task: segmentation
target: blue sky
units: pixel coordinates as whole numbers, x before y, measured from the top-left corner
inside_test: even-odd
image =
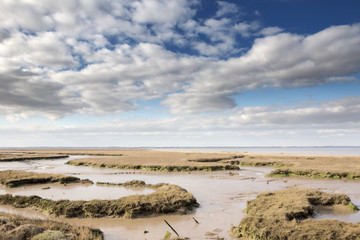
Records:
[[[360,17],[360,2],[352,0],[337,1],[281,0],[205,1],[195,0],[69,0],[61,1],[39,0],[0,1],[0,147],[53,146],[76,147],[97,147],[116,146],[123,147],[156,146],[347,146],[358,145],[360,138]]]

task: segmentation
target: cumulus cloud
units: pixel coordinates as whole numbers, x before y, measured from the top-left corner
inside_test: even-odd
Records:
[[[165,1],[167,0],[143,0],[141,1],[135,1],[133,4],[135,10],[133,14],[133,19],[138,22],[145,23],[154,23],[169,24],[173,25],[179,22],[189,18],[196,12],[190,7],[194,2],[183,0]]]
[[[244,37],[247,37],[260,27],[256,22],[249,23],[243,22],[237,24],[230,18],[224,18],[219,19],[211,18],[206,20],[203,24],[198,24],[194,29],[198,34],[202,34],[208,37],[209,42],[200,42],[198,41],[193,43],[194,48],[202,55],[209,56],[226,56],[237,53],[242,50],[235,47],[237,45],[236,38],[237,35],[240,35]]]
[[[218,1],[217,3],[219,6],[219,8],[215,15],[216,17],[220,17],[224,16],[228,14],[233,14],[238,12],[239,10],[238,6],[235,4],[223,1]]]
[[[347,98],[326,102],[316,103],[312,103],[311,106],[305,106],[294,108],[290,108],[286,106],[247,107],[239,111],[237,115],[232,116],[233,121],[243,124],[264,124],[281,127],[285,127],[297,125],[309,126],[314,125],[332,125],[342,123],[360,123],[360,98],[356,97],[351,98]]]
[[[263,28],[259,33],[259,35],[269,36],[270,35],[274,35],[284,31],[285,30],[279,27],[265,27],[267,28]]]
[[[172,113],[179,114],[190,114],[196,112],[201,112],[216,111],[230,108],[234,108],[236,105],[232,99],[228,96],[226,94],[216,93],[189,92],[188,92],[184,93],[175,93],[169,96],[163,103],[167,106],[169,106]]]
[[[36,67],[40,66],[46,68],[60,69],[65,68],[71,68],[77,66],[77,62],[72,55],[70,47],[63,42],[55,32],[43,32],[35,36],[19,33],[13,34],[13,36],[4,40],[0,45],[0,54],[4,61],[12,62],[14,65],[28,67]]]
[[[48,139],[56,137],[52,144],[66,146],[89,146],[88,137],[95,137],[102,140],[95,146],[149,146],[149,144],[160,146],[201,146],[205,145],[224,146],[230,146],[239,145],[243,146],[276,145],[306,145],[342,144],[347,145],[359,138],[360,134],[360,101],[359,97],[353,97],[324,102],[318,102],[311,105],[292,107],[286,105],[247,107],[226,112],[220,115],[176,115],[164,118],[139,118],[133,117],[116,119],[112,121],[97,121],[96,125],[91,124],[91,121],[78,124],[71,124],[59,122],[48,122],[40,125],[36,123],[24,123],[17,119],[22,124],[16,123],[9,126],[0,126],[0,132],[5,140],[1,146],[6,146],[10,143],[16,146],[30,144],[24,140],[24,136],[31,137],[33,145],[41,145],[48,144]],[[9,134],[12,138],[6,138]]]
[[[240,10],[230,3],[223,1],[218,1],[218,9],[208,19],[199,19],[195,17],[200,1],[180,0],[173,1],[155,0],[122,1],[70,0],[61,1],[43,0],[0,1],[0,67],[1,89],[0,104],[1,114],[24,117],[38,115],[53,117],[59,117],[74,113],[108,114],[134,110],[138,105],[138,101],[160,99],[170,112],[177,114],[187,114],[231,109],[236,107],[233,96],[245,90],[267,87],[293,87],[314,86],[333,81],[343,81],[348,79],[347,75],[359,72],[360,66],[360,24],[330,27],[314,34],[306,36],[283,32],[279,27],[262,28],[258,22],[249,22],[230,17],[231,14],[238,14]],[[238,39],[248,39],[254,36],[258,37],[249,49],[243,49]]]
[[[51,118],[55,118],[62,115],[72,113],[83,104],[73,101],[72,96],[63,91],[63,86],[55,82],[47,81],[40,76],[30,72],[13,70],[15,71],[4,72],[0,73],[0,110],[2,115],[6,115],[10,118],[15,116],[16,118],[21,117],[25,118],[28,117],[42,115]]]
[[[248,90],[266,87],[278,87],[283,88],[313,86],[327,83],[336,80],[347,79],[340,77],[359,72],[360,68],[360,49],[357,47],[360,43],[360,24],[348,25],[330,27],[313,35],[305,36],[287,33],[282,33],[277,35],[256,39],[251,49],[244,55],[238,58],[233,58],[226,60],[213,62],[208,68],[204,68],[195,75],[194,79],[184,92],[177,94],[176,98],[169,96],[171,100],[165,102],[170,109],[174,109],[182,103],[187,102],[191,102],[189,92],[208,93],[227,92],[218,97],[218,101],[222,102],[225,96],[228,100],[233,95],[247,89]],[[193,112],[201,111],[201,107],[195,106]],[[202,95],[194,96],[197,102]]]

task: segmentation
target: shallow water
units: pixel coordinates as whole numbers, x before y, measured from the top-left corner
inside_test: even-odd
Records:
[[[360,213],[359,211],[355,213],[350,209],[343,205],[338,205],[336,206],[326,206],[316,207],[315,210],[316,213],[315,218],[320,220],[323,219],[336,219],[341,221],[354,222],[354,223],[359,222],[360,217]]]
[[[90,184],[68,184],[65,186],[61,184],[56,183],[52,184],[39,184],[28,186],[22,186],[15,188],[7,188],[3,186],[0,186],[0,194],[8,194],[28,196],[35,195],[45,198],[55,200],[67,199],[70,200],[91,200],[95,199],[102,200],[111,200],[116,199],[127,196],[138,194],[149,194],[155,191],[153,189],[143,188],[128,188],[117,186],[108,186],[104,185],[98,186]]]
[[[166,215],[134,219],[117,218],[89,219],[66,219],[60,218],[60,220],[72,223],[91,226],[100,228],[105,234],[105,239],[109,240],[136,239],[162,239],[167,231],[172,232],[163,220],[166,219],[182,237],[189,237],[193,239],[213,239],[217,236],[230,239],[228,232],[233,225],[237,225],[246,214],[242,212],[246,206],[246,201],[254,198],[262,191],[273,191],[293,187],[316,188],[327,192],[348,194],[356,206],[360,206],[360,182],[348,182],[337,180],[287,179],[281,178],[266,178],[265,175],[270,172],[272,168],[262,168],[242,167],[241,171],[202,173],[161,173],[137,171],[128,171],[116,169],[106,169],[87,167],[79,167],[63,164],[69,160],[80,156],[76,156],[67,159],[47,160],[40,160],[0,163],[0,170],[11,169],[51,173],[57,173],[76,176],[82,179],[89,179],[95,182],[101,181],[106,182],[120,183],[136,179],[152,184],[164,182],[178,185],[186,189],[194,195],[200,204],[200,208],[187,215]],[[59,184],[46,184],[22,187],[15,189],[0,188],[0,193],[12,191],[13,194],[33,194],[52,199],[64,198],[69,199],[82,199],[117,198],[123,194],[124,187],[70,184],[65,187]],[[322,212],[317,218],[337,218],[345,221],[360,222],[360,217],[359,213],[348,215],[340,215],[336,213]],[[46,218],[47,216],[32,210],[18,209],[1,206],[0,211],[20,213],[29,217]],[[48,190],[41,189],[46,186],[51,186]],[[150,233],[144,234],[145,229]],[[59,220],[51,216],[48,218]],[[195,222],[194,217],[199,223]]]

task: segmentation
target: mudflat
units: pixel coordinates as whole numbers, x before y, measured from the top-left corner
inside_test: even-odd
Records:
[[[308,155],[286,154],[264,154],[240,152],[197,152],[161,151],[138,149],[123,149],[115,148],[77,149],[73,149],[30,149],[0,150],[0,160],[5,161],[10,161],[14,159],[18,161],[25,160],[30,160],[35,157],[39,158],[57,157],[66,157],[70,155],[86,155],[90,157],[71,160],[68,164],[79,166],[88,166],[125,169],[136,169],[158,171],[203,171],[226,170],[237,170],[239,166],[268,166],[278,168],[270,174],[273,176],[299,176],[316,178],[353,179],[360,179],[360,156],[332,155]]]
[[[315,239],[319,236],[327,236],[322,239],[329,239],[333,236],[337,239],[359,239],[359,224],[330,220],[320,221],[313,218],[316,213],[316,208],[323,207],[329,208],[338,207],[353,211],[358,208],[351,203],[348,196],[328,194],[313,190],[293,188],[301,183],[309,181],[316,182],[321,180],[289,179],[283,182],[282,177],[326,178],[339,179],[345,179],[350,181],[321,181],[333,184],[341,182],[343,186],[359,186],[356,180],[360,179],[360,156],[354,156],[274,154],[260,154],[241,152],[220,152],[216,153],[202,152],[174,152],[137,149],[36,149],[37,154],[89,155],[88,157],[70,160],[68,168],[85,169],[80,166],[91,166],[103,168],[118,168],[160,171],[193,171],[234,170],[245,170],[229,174],[225,172],[211,174],[228,174],[227,179],[238,178],[239,183],[254,184],[252,192],[257,193],[251,199],[258,195],[256,199],[249,201],[247,209],[247,214],[243,220],[236,220],[239,225],[232,230],[240,238],[245,237],[255,239],[283,239],[290,238]],[[249,180],[241,177],[241,172],[246,172],[247,168],[241,166],[266,167],[275,168],[270,175],[280,178],[272,178],[273,182],[265,178],[262,183]],[[101,204],[101,209],[112,209],[111,204],[102,205],[106,202],[90,201],[86,203],[91,207],[85,210],[85,215],[92,214],[92,222],[98,211],[93,206]],[[163,174],[167,176],[181,176],[185,174],[153,173],[146,172],[151,178],[161,176]],[[125,186],[129,183],[118,183],[114,177],[109,177],[110,182],[103,182],[102,184]],[[19,203],[17,198],[3,195],[5,204]],[[211,192],[203,193],[203,188],[196,193],[203,202]],[[275,192],[259,193],[268,189],[277,190],[286,186],[291,187],[290,190]],[[119,216],[137,216],[137,206],[135,211],[122,212]],[[179,185],[186,185],[186,189],[194,189],[183,178]],[[239,195],[233,195],[234,199],[241,197],[245,189],[239,186]],[[103,172],[118,171],[115,169],[90,169]],[[223,178],[213,178],[210,184],[218,184]],[[240,210],[230,213],[238,216],[243,214]],[[26,151],[35,151],[21,149],[21,154],[26,156]],[[195,216],[200,222],[204,222],[205,218]],[[48,205],[57,205],[55,201],[48,201]],[[33,198],[34,202],[44,202],[38,198]],[[291,185],[286,182],[296,181],[297,185]],[[196,172],[189,175],[196,179]],[[16,151],[7,154],[17,155]],[[200,173],[199,177],[209,175]],[[66,216],[66,214],[59,213],[59,216]],[[273,186],[279,183],[283,186]],[[255,186],[262,186],[256,190]],[[133,171],[135,177],[137,171]],[[355,204],[359,205],[355,198]],[[79,205],[85,205],[84,201]],[[226,186],[217,185],[221,188]],[[67,160],[60,160],[64,163]],[[314,188],[319,188],[316,184]]]
[[[9,214],[0,213],[0,239],[16,240],[21,239],[31,239],[35,240],[48,239],[63,239],[76,240],[74,239],[85,240],[91,239],[96,240],[102,240],[103,236],[102,232],[98,229],[87,227],[79,226],[75,226],[65,223],[48,220],[30,219]]]
[[[44,149],[0,149],[0,160],[9,160],[19,158],[23,160],[30,159],[33,157],[65,157],[69,155],[79,155],[98,156],[95,158],[86,158],[88,162],[101,161],[112,163],[147,165],[174,165],[178,166],[183,165],[202,166],[213,165],[217,163],[228,163],[232,160],[239,161],[239,165],[260,166],[291,167],[292,169],[305,170],[312,169],[316,170],[345,171],[351,171],[360,172],[360,156],[340,155],[322,155],[288,154],[267,154],[240,152],[199,152],[191,151],[187,152],[179,151],[162,151],[138,149],[106,148],[83,148],[57,149],[48,148]],[[79,159],[75,161],[86,161],[83,159]]]
[[[80,166],[89,166],[115,168],[152,170],[157,171],[172,171],[213,170],[237,170],[237,166],[268,166],[278,168],[270,174],[272,176],[300,176],[318,178],[330,178],[339,179],[343,178],[350,179],[360,179],[360,156],[314,155],[276,154],[238,153],[219,152],[215,153],[189,152],[156,151],[148,150],[118,150],[118,152],[109,152],[120,154],[116,156],[93,157],[82,159],[69,160],[69,164]]]

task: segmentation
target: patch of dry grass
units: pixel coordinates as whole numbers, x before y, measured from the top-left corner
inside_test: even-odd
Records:
[[[303,170],[284,168],[280,168],[271,172],[268,176],[273,177],[301,177],[318,178],[339,179],[359,180],[360,178],[360,172],[352,171],[335,171],[327,170],[325,171],[309,169],[310,170]]]
[[[77,159],[69,161],[68,164],[79,166],[88,166],[109,168],[132,169],[175,172],[200,171],[232,170],[238,170],[237,161],[233,160],[238,158],[242,155],[234,155],[234,153],[210,153],[188,152],[173,152],[161,151],[139,150],[123,150],[121,156],[103,157],[93,158]]]
[[[240,161],[240,166],[268,167],[273,167],[277,168],[268,176],[289,177],[287,176],[296,177],[320,178],[343,179],[349,179],[353,180],[360,179],[360,156],[323,155],[307,155],[285,154],[265,154],[243,153],[244,157]]]
[[[60,153],[58,154],[44,153],[26,152],[16,152],[12,153],[5,152],[1,153],[0,154],[0,161],[21,161],[30,160],[49,159],[54,159],[65,158],[69,157],[68,155]]]
[[[237,170],[237,166],[268,166],[281,169],[272,173],[272,176],[299,176],[317,178],[331,178],[360,179],[360,156],[313,155],[277,154],[238,153],[230,152],[211,153],[201,152],[182,152],[160,151],[137,149],[105,148],[96,148],[92,149],[84,148],[74,149],[76,148],[50,149],[12,149],[11,150],[1,149],[0,154],[6,154],[15,153],[24,155],[28,154],[51,155],[79,155],[98,156],[84,159],[71,160],[69,163],[77,166],[87,166],[132,169],[139,169],[157,171],[203,171],[226,170]]]
[[[44,211],[50,214],[54,214],[57,216],[63,216],[68,218],[79,217],[109,217],[107,216],[120,217],[122,216],[130,218],[142,215],[159,214],[178,212],[184,213],[188,210],[192,210],[194,207],[198,207],[198,203],[192,194],[187,192],[186,190],[178,186],[169,184],[157,184],[150,187],[157,189],[153,193],[146,195],[134,195],[125,197],[115,200],[102,200],[80,201],[61,200],[55,201],[47,199],[43,199],[37,196],[32,196],[28,197],[24,196],[13,196],[9,194],[4,195],[0,195],[0,204],[11,205],[19,208],[30,207]],[[130,186],[135,184],[130,183],[125,185]],[[142,184],[141,185],[149,186],[150,185]]]
[[[57,174],[53,174],[39,173],[23,171],[11,170],[7,170],[3,171],[0,171],[0,184],[2,184],[6,186],[7,187],[17,187],[23,185],[35,184],[42,183],[51,183],[58,182],[63,184],[70,183],[81,183],[79,182],[93,183],[89,180],[82,180],[76,177],[69,176]]]
[[[27,157],[36,156],[51,156],[51,155],[55,156],[78,155],[101,156],[118,156],[122,154],[122,150],[126,150],[127,149],[111,148],[42,148],[25,148],[23,149],[0,149],[0,155],[9,155],[11,158],[11,155],[15,155]]]
[[[242,220],[238,226],[232,230],[233,234],[237,237],[245,237],[253,239],[264,239],[268,240],[297,239],[309,240],[316,239],[320,240],[331,239],[342,239],[347,240],[360,239],[360,224],[356,224],[331,220],[316,220],[311,217],[314,215],[314,206],[331,206],[337,204],[341,204],[353,209],[357,208],[351,202],[348,196],[341,194],[333,194],[307,189],[289,189],[276,192],[268,192],[258,195],[257,198],[248,202],[246,210],[247,214]]]
[[[50,239],[83,240],[102,240],[103,236],[102,232],[98,229],[93,228],[76,226],[65,223],[52,221],[48,220],[39,220],[29,219],[9,214],[0,213],[0,239],[13,240],[24,240],[31,239],[35,240],[46,239]]]
[[[203,171],[226,170],[237,170],[237,166],[274,167],[280,169],[273,172],[270,176],[299,176],[317,178],[352,179],[360,179],[360,156],[347,156],[305,155],[279,154],[229,153],[213,153],[191,152],[178,152],[134,150],[130,151],[123,151],[123,156],[111,157],[77,159],[69,161],[69,164],[80,166],[88,166],[129,169],[137,169],[157,171]],[[282,171],[286,169],[286,174]]]

